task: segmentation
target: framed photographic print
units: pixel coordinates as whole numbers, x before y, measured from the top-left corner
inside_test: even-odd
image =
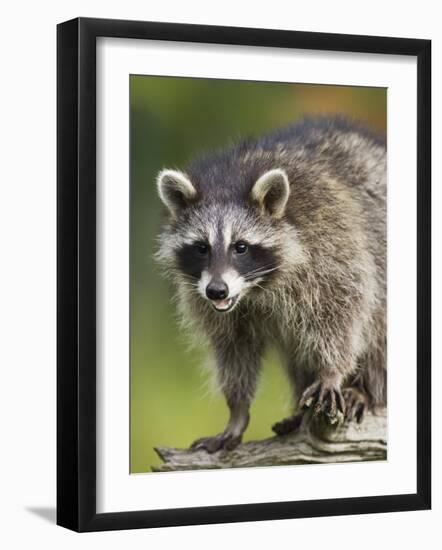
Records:
[[[431,504],[430,391],[430,42],[426,40],[80,18],[58,25],[58,244],[57,523],[76,532],[427,509]]]

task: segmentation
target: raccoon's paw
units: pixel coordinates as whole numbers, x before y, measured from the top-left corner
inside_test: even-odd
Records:
[[[369,403],[368,398],[364,393],[353,387],[343,389],[343,396],[345,400],[346,407],[345,418],[348,421],[356,420],[359,424],[362,422],[365,415],[368,410]]]
[[[301,425],[304,414],[303,412],[294,415],[286,418],[274,424],[272,427],[273,432],[280,436],[288,434],[297,430]]]
[[[242,440],[242,435],[234,435],[228,432],[223,432],[214,436],[206,437],[201,438],[192,443],[190,447],[191,450],[205,450],[211,454],[223,449],[226,450],[232,450],[240,444]]]
[[[339,412],[345,415],[345,401],[340,388],[340,384],[336,382],[333,378],[323,381],[321,380],[314,383],[305,390],[300,400],[299,405],[299,409],[312,409],[315,416],[322,414],[330,424],[336,424],[339,419]]]

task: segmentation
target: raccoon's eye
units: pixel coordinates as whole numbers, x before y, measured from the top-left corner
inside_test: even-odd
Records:
[[[234,244],[235,249],[236,253],[241,254],[242,254],[246,253],[248,249],[248,245],[245,243],[241,241],[239,241]]]
[[[205,255],[207,254],[209,250],[209,246],[206,244],[202,242],[200,242],[195,244],[195,248],[200,255]]]

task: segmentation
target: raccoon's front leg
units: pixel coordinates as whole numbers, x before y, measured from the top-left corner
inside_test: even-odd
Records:
[[[261,344],[246,339],[241,342],[237,342],[226,345],[216,351],[218,378],[230,412],[229,419],[224,431],[216,435],[198,439],[191,445],[191,449],[195,450],[206,449],[210,454],[221,449],[232,450],[241,443],[243,435],[249,423],[249,412],[250,404],[255,393],[261,364]]]
[[[313,382],[312,371],[298,359],[294,360],[289,353],[288,355],[286,363],[288,377],[292,387],[296,404],[298,404],[301,398],[304,389]],[[306,409],[300,409],[297,405],[292,415],[272,425],[272,430],[278,435],[285,435],[295,431],[301,427]]]
[[[345,400],[341,389],[343,380],[343,376],[336,370],[332,369],[327,369],[320,373],[313,383],[307,386],[303,385],[301,387],[303,390],[299,399],[296,413],[293,415],[278,422],[272,426],[272,430],[278,435],[285,435],[297,430],[301,425],[305,414],[308,409],[312,409],[315,415],[324,414],[327,420],[333,425],[337,420],[338,410],[345,414]],[[302,381],[298,378],[298,384]]]
[[[243,434],[247,427],[249,422],[249,403],[229,402],[230,417],[228,423],[224,431],[214,436],[205,437],[198,439],[191,445],[191,449],[196,450],[205,449],[211,454],[221,449],[232,450],[241,443]]]
[[[371,403],[365,386],[362,372],[361,371],[349,381],[347,387],[343,390],[343,394],[346,404],[346,410],[345,417],[347,421],[355,420],[360,423],[364,420],[365,415],[370,408]]]
[[[342,392],[342,384],[345,377],[336,369],[324,368],[319,374],[315,382],[305,389],[299,402],[299,409],[304,409],[311,408],[316,416],[323,412],[331,423],[335,423],[339,411],[345,415],[345,401]]]

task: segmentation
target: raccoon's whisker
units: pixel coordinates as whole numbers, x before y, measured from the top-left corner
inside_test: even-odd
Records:
[[[192,280],[190,281],[194,280],[198,280],[198,277],[191,275],[188,274],[184,277],[187,279]]]
[[[245,276],[259,271],[263,270],[267,268],[280,267],[278,266],[274,266],[276,265],[272,262],[260,266],[247,272],[244,274]]]
[[[280,268],[280,266],[276,266],[276,267],[270,269],[264,270],[258,270],[255,272],[251,272],[250,274],[246,274],[244,277],[245,281],[250,280],[255,278],[259,278],[261,276],[265,275],[274,271]]]
[[[198,288],[198,284],[184,281],[181,281],[181,285],[188,286],[192,288]]]
[[[258,283],[256,283],[253,285],[268,293],[273,294],[271,290],[267,288],[264,287]]]
[[[267,269],[264,267],[266,266],[262,266],[258,268],[245,273],[243,276],[247,281],[248,278],[255,277],[259,276],[259,274],[267,272]],[[269,269],[276,269],[279,267],[273,267]]]

